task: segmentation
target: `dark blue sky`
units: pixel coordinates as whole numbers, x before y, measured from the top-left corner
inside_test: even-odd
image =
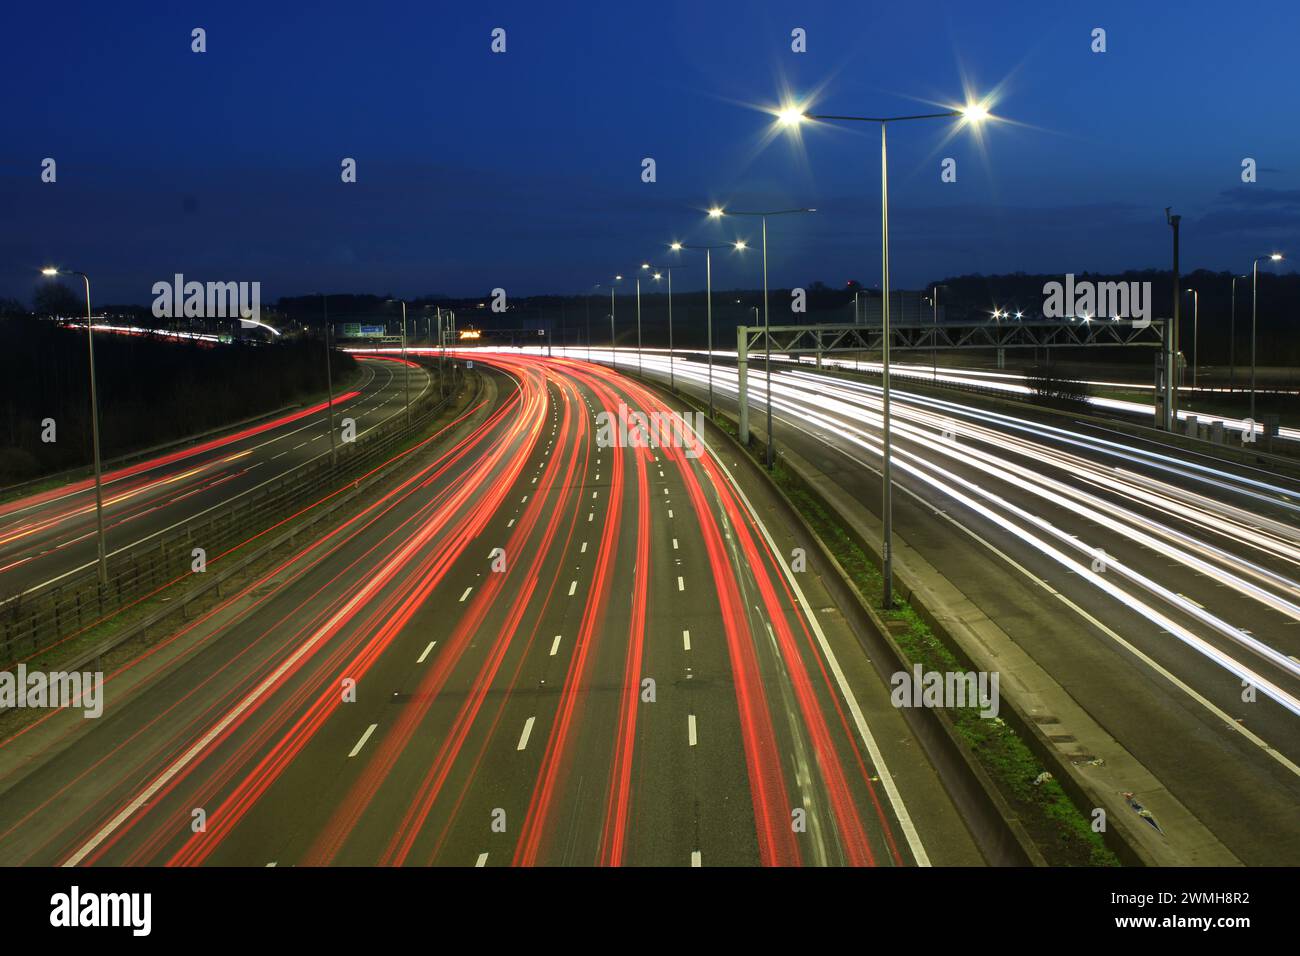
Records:
[[[1299,8],[1295,4],[1153,3],[704,3],[447,3],[312,3],[287,12],[268,2],[7,4],[0,17],[6,42],[4,132],[0,145],[0,294],[30,300],[36,268],[48,261],[90,272],[100,301],[148,303],[152,283],[178,272],[199,280],[260,280],[264,299],[319,290],[472,295],[500,285],[513,294],[580,291],[657,253],[668,240],[721,241],[738,233],[757,240],[757,223],[708,223],[701,210],[715,200],[739,209],[815,205],[819,213],[771,223],[771,285],[879,281],[879,155],[877,127],[806,129],[801,141],[770,137],[769,106],[787,89],[824,113],[908,113],[963,99],[963,87],[997,94],[995,123],[979,139],[942,121],[898,125],[890,137],[892,271],[895,287],[968,272],[1056,272],[1168,266],[1167,204],[1183,214],[1183,268],[1246,269],[1252,256],[1276,247],[1300,255],[1300,124],[1296,123]],[[757,285],[758,257],[716,263],[719,286]],[[190,53],[190,30],[207,29],[208,53]],[[358,161],[358,183],[339,182],[343,157]],[[39,182],[44,157],[58,160],[58,183]],[[808,53],[790,52],[793,27],[807,29]],[[1244,156],[1258,160],[1258,183],[1239,179]],[[1090,52],[1092,28],[1107,29],[1107,53]],[[507,53],[490,53],[490,31],[507,30]],[[958,182],[940,182],[940,161],[955,158]],[[657,162],[657,183],[641,183],[641,160]],[[702,261],[679,281],[702,286]]]

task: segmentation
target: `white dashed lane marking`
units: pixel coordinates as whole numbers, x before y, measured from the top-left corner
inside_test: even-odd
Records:
[[[357,756],[377,727],[377,723],[371,723],[347,756],[350,758]]]
[[[530,716],[525,722],[516,750],[521,751],[525,750],[535,721],[535,716]]]

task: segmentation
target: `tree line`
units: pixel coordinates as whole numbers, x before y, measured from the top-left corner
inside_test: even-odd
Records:
[[[239,421],[325,391],[326,375],[322,340],[300,337],[288,342],[211,344],[177,342],[155,336],[100,333],[95,335],[95,362],[100,415],[101,455],[108,459]],[[4,382],[0,419],[0,485],[89,464],[92,454],[86,331],[30,317],[1,317],[0,381]],[[332,352],[332,371],[336,385],[356,364],[350,354]]]

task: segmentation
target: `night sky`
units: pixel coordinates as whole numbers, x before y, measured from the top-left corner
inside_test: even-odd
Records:
[[[775,135],[767,109],[788,95],[815,112],[882,114],[924,112],[990,93],[996,117],[980,136],[942,120],[891,126],[891,267],[895,288],[964,273],[1052,272],[1168,267],[1170,242],[1163,207],[1182,213],[1183,268],[1247,269],[1253,256],[1276,249],[1300,254],[1300,125],[1297,121],[1297,4],[1153,3],[704,3],[534,3],[310,3],[288,12],[271,3],[6,3],[4,136],[0,140],[0,294],[30,302],[39,267],[50,262],[90,273],[98,301],[150,303],[152,283],[182,271],[188,279],[262,281],[263,301],[312,291],[476,295],[499,285],[515,295],[583,291],[649,257],[667,263],[666,242],[758,241],[756,221],[708,222],[702,210],[715,201],[740,209],[817,206],[817,214],[773,220],[769,234],[772,286],[879,281],[879,127],[804,128],[801,136]],[[757,286],[759,258],[715,260],[719,287]],[[702,260],[690,260],[680,287],[703,286]],[[340,182],[342,158],[357,159],[358,183]],[[192,28],[206,28],[208,53],[190,52]],[[1242,158],[1258,161],[1258,183],[1241,183]],[[57,160],[57,184],[40,182],[43,158]],[[944,157],[957,160],[957,183],[939,181]],[[807,53],[791,52],[791,29],[807,30]],[[506,29],[507,52],[490,52],[492,28]],[[642,158],[656,159],[657,183],[641,182]],[[1106,29],[1106,53],[1091,53],[1093,27]]]

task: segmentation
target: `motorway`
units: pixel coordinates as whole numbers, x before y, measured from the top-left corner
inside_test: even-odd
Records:
[[[787,560],[800,534],[779,522],[773,496],[752,468],[692,437],[660,447],[608,447],[601,439],[600,412],[663,410],[662,399],[629,379],[584,363],[498,356],[479,396],[415,464],[372,493],[359,512],[108,675],[103,718],[56,710],[0,742],[0,864],[251,865],[907,865],[981,862],[970,836],[824,585],[816,558],[800,573]]]
[[[161,533],[189,519],[212,513],[287,475],[330,455],[327,406],[322,402],[231,433],[104,473],[103,480],[105,538],[109,557],[150,546]],[[94,479],[84,480],[0,504],[0,601],[63,584],[94,569],[97,553]],[[399,361],[363,357],[356,387],[337,396],[333,407],[337,428],[346,417],[355,419],[357,441],[364,441],[367,433],[404,412],[406,384]],[[431,387],[430,375],[422,368],[412,367],[409,374],[412,404]]]
[[[996,622],[1146,767],[1245,864],[1295,865],[1300,859],[1300,733],[1300,481],[1028,408],[1018,413],[984,407],[974,398],[948,399],[915,392],[898,382],[893,393],[895,532]],[[773,372],[778,447],[793,449],[869,513],[879,514],[881,400],[877,385],[789,367]],[[720,408],[736,409],[736,369],[715,364],[714,383]],[[751,364],[751,427],[762,431],[766,414],[763,370]],[[703,396],[705,367],[678,359],[675,366],[677,385]],[[667,380],[667,357],[646,353],[646,374]],[[619,365],[635,367],[635,353],[620,349]],[[608,351],[595,350],[593,360],[609,362]]]

